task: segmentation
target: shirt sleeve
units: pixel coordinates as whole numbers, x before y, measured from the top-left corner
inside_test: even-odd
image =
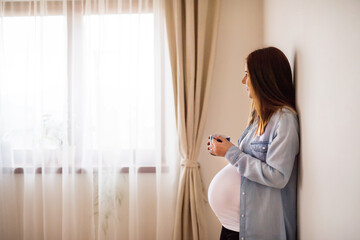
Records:
[[[285,187],[290,178],[295,160],[299,152],[299,130],[297,117],[291,113],[282,113],[278,122],[273,141],[269,144],[265,162],[262,161],[245,153],[235,146],[231,146],[226,153],[225,157],[231,164],[235,166],[240,174],[250,180],[267,186],[281,189]]]

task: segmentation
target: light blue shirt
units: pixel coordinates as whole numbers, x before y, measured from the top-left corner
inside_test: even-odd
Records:
[[[299,145],[299,128],[297,115],[284,107],[273,115],[266,127],[264,133],[260,136],[255,136],[257,121],[250,125],[244,132],[238,141],[238,147],[234,146],[230,147],[225,156],[228,161],[237,168],[237,171],[241,174],[240,201],[240,240],[258,240],[262,239],[277,240],[294,240],[297,236],[297,177]]]

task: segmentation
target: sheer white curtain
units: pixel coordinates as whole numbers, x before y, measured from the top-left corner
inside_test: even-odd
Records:
[[[61,1],[51,0],[29,1],[1,0],[0,5],[0,239],[170,239],[173,227],[178,167],[172,90],[162,3],[157,0],[65,0]]]

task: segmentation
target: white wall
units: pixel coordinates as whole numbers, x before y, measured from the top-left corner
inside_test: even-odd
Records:
[[[300,114],[301,136],[301,154],[299,188],[299,233],[300,239],[359,239],[360,233],[359,223],[360,217],[360,155],[358,151],[360,143],[360,130],[359,126],[360,110],[360,1],[310,0],[298,1],[264,0],[264,40],[266,45],[273,45],[283,50],[290,59],[296,71],[296,84],[298,109]],[[293,63],[296,55],[296,64]]]
[[[204,132],[203,146],[200,152],[199,159],[204,187],[206,191],[212,179],[228,162],[223,158],[209,156],[206,146],[207,138],[210,134],[217,133],[230,135],[233,142],[236,143],[238,138],[246,126],[250,105],[245,88],[242,86],[241,82],[244,72],[245,59],[250,52],[257,48],[262,47],[263,43],[263,12],[261,0],[222,0],[221,3],[218,39],[214,67],[214,74],[207,120]],[[209,240],[219,240],[221,225],[207,203],[206,211],[207,215],[209,234],[208,232]]]

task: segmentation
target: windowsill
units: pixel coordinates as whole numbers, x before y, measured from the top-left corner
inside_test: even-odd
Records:
[[[1,169],[3,173],[12,174],[23,174],[28,172],[30,173],[43,174],[41,173],[50,174],[48,173],[62,174],[63,172],[63,168],[61,167],[43,167],[45,168],[39,167],[34,168],[32,167],[19,167],[13,168],[9,167],[5,167]],[[140,167],[136,167],[136,173],[156,173],[157,171],[157,167],[155,166],[138,166]],[[77,169],[70,168],[67,173],[73,173],[74,170],[76,174],[85,174],[89,173],[89,169],[83,168],[75,168]],[[131,171],[133,171],[134,167],[121,167],[117,169],[118,174],[119,173],[123,173],[127,174]],[[165,173],[169,171],[169,167],[167,165],[163,165],[162,167],[161,165],[161,173]],[[95,167],[91,169],[93,174],[98,174],[99,170],[99,168]],[[114,169],[112,168],[101,168],[104,170],[108,171]]]

